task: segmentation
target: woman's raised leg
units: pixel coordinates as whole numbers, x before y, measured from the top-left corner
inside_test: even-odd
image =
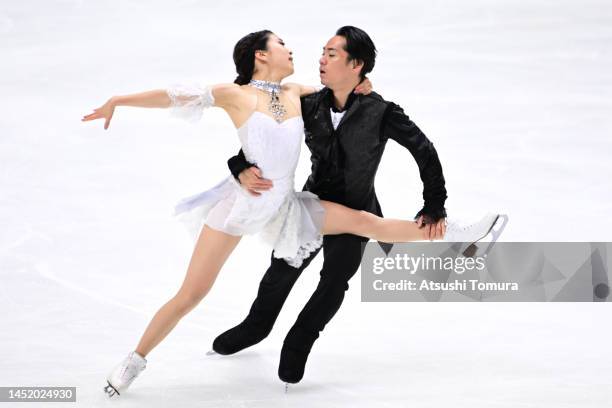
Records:
[[[331,235],[347,233],[362,236],[383,242],[406,242],[422,240],[429,240],[429,233],[428,229],[419,227],[416,221],[401,220],[381,217],[363,210],[356,210],[337,203],[321,200],[321,203],[325,209],[325,217],[322,234],[327,235]],[[443,225],[441,230],[436,232],[433,239],[442,239],[446,230]]]
[[[183,316],[193,309],[206,295],[212,286],[221,268],[242,237],[227,234],[204,225],[196,244],[187,270],[186,276],[178,292],[166,303],[162,306],[154,316],[145,331],[135,351],[144,357],[165,338]]]

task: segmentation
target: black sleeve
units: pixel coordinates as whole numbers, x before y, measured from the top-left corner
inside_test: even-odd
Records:
[[[242,149],[241,148],[237,155],[233,156],[227,161],[228,167],[235,179],[239,182],[239,176],[242,171],[246,169],[255,165],[247,161],[245,157]]]
[[[304,120],[305,124],[312,120],[316,112],[317,107],[320,101],[328,92],[327,88],[323,88],[323,89],[319,91],[312,94],[307,95],[300,98],[301,104],[301,108],[302,116]]]
[[[392,139],[409,150],[416,161],[424,188],[423,191],[424,207],[415,215],[415,219],[422,215],[428,216],[434,222],[447,216],[444,205],[447,195],[441,164],[433,144],[408,116],[399,105],[390,102],[383,118],[383,137]]]

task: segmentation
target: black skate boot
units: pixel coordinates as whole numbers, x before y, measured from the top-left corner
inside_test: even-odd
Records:
[[[278,372],[279,378],[286,383],[298,383],[303,377],[307,360],[312,347],[315,341],[319,337],[318,332],[315,334],[294,327],[289,332],[283,344],[280,357]]]
[[[243,322],[219,335],[214,339],[212,347],[214,352],[223,355],[230,355],[252,346],[258,343],[268,336],[272,328],[262,327],[262,325],[255,325],[245,319]]]

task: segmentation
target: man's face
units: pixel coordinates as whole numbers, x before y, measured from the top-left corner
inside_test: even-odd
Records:
[[[320,75],[321,83],[331,89],[336,88],[341,85],[351,83],[359,79],[359,73],[362,65],[357,65],[356,61],[347,62],[349,55],[344,49],[346,42],[344,36],[333,36],[323,48],[323,53],[319,61],[320,67]]]

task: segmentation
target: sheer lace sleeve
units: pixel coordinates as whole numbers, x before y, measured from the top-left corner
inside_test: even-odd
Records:
[[[196,122],[201,118],[204,109],[214,105],[214,98],[212,94],[212,90],[210,86],[205,86],[195,83],[189,83],[185,84],[172,84],[165,89],[171,101],[169,107],[171,116],[176,117],[191,122]]]

